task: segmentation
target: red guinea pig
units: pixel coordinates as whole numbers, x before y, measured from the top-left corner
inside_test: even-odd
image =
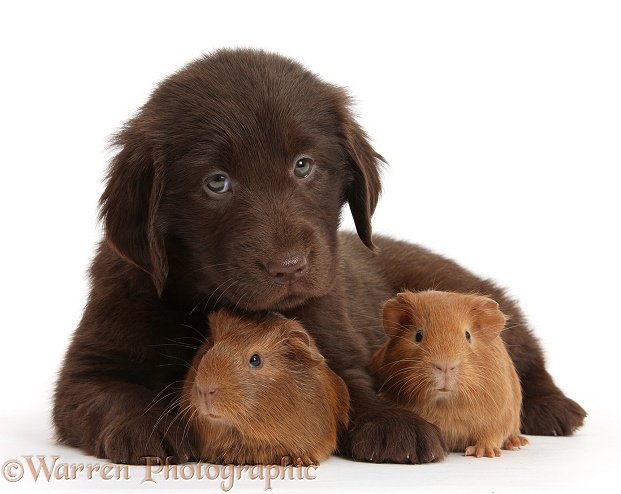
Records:
[[[500,336],[505,324],[505,318],[495,301],[485,296],[435,291],[403,292],[385,303],[383,311],[384,327],[389,338],[372,358],[370,369],[379,379],[381,393],[406,408],[416,412],[441,429],[448,448],[453,451],[464,451],[466,455],[493,457],[501,455],[500,448],[513,449],[528,444],[528,440],[520,435],[521,387],[516,371]]]
[[[349,395],[344,381],[330,369],[310,336],[298,322],[273,313],[257,317],[240,315],[224,309],[209,315],[210,336],[198,351],[186,376],[181,397],[181,408],[200,447],[200,459],[214,463],[231,464],[273,464],[316,465],[336,451],[338,433],[347,427],[349,414]]]

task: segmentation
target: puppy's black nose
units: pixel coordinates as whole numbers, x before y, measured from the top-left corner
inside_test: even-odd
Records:
[[[295,282],[304,276],[308,270],[307,257],[303,254],[297,254],[285,259],[273,260],[269,261],[265,266],[268,273],[274,280],[277,284],[290,284]]]

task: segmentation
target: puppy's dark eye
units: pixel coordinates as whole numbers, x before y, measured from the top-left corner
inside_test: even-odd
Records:
[[[296,178],[302,179],[307,178],[310,174],[313,168],[313,160],[307,157],[303,157],[298,159],[295,163],[293,172]]]
[[[262,360],[259,354],[253,354],[250,358],[248,364],[249,368],[253,369],[257,369],[261,367],[262,365]]]
[[[228,192],[230,189],[230,181],[229,176],[223,173],[219,173],[210,176],[205,179],[204,183],[204,187],[210,192],[217,194],[222,194]]]
[[[423,338],[423,332],[422,330],[418,330],[415,334],[415,335],[414,339],[416,343],[418,343],[422,342]]]
[[[471,343],[471,335],[469,331],[467,329],[465,332],[466,340],[469,342],[467,343]]]

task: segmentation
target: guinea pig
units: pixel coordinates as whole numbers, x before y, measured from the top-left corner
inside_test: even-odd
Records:
[[[294,465],[301,466],[317,465],[336,450],[338,434],[347,428],[349,417],[349,395],[345,382],[330,369],[311,337],[298,322],[273,313],[260,316],[239,315],[223,308],[209,316],[210,335],[198,351],[184,380],[180,401],[181,409],[199,446],[201,460],[213,463],[232,464]]]
[[[496,457],[501,455],[500,448],[515,449],[528,444],[527,439],[520,435],[521,387],[515,368],[499,335],[507,321],[495,301],[485,296],[435,291],[403,292],[386,302],[383,309],[384,328],[389,338],[373,355],[370,366],[371,373],[378,377],[381,393],[403,407],[416,412],[423,418],[440,428],[450,451],[465,451],[465,456]]]

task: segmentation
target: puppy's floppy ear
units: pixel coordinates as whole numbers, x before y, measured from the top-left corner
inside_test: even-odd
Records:
[[[135,122],[116,136],[113,143],[122,148],[112,161],[108,174],[106,187],[100,199],[100,220],[103,222],[106,240],[120,256],[150,275],[158,294],[162,294],[168,274],[168,266],[163,237],[157,226],[157,212],[163,189],[162,162],[149,147],[147,138],[135,134]]]
[[[359,237],[369,249],[376,250],[372,237],[371,219],[380,196],[381,190],[381,183],[379,171],[379,163],[386,160],[374,150],[369,142],[366,134],[354,119],[344,103],[341,116],[347,156],[353,175],[353,180],[347,190],[347,198]]]

